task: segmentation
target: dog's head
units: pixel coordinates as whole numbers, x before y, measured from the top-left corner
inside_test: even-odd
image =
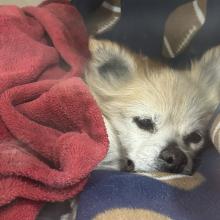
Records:
[[[90,48],[92,52],[92,58],[87,70],[86,76],[86,80],[104,115],[115,130],[122,146],[124,154],[123,156],[128,159],[128,167],[134,166],[134,171],[151,171],[156,170],[179,173],[191,173],[194,159],[198,153],[203,147],[209,120],[219,100],[218,95],[212,83],[217,81],[212,77],[204,77],[203,71],[207,71],[208,60],[207,56],[198,63],[193,63],[191,71],[176,71],[168,67],[152,61],[150,59],[134,54],[128,50],[108,41],[102,41],[90,40]]]

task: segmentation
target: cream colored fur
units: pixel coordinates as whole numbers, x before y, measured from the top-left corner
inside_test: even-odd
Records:
[[[127,49],[109,41],[99,41],[91,38],[90,45],[92,57],[85,72],[85,80],[94,96],[103,114],[110,142],[109,151],[105,159],[99,166],[99,168],[106,168],[121,169],[125,166],[128,158],[134,162],[135,167],[135,171],[146,171],[160,170],[158,158],[159,154],[166,146],[169,141],[175,140],[181,150],[187,155],[188,161],[183,173],[190,173],[193,165],[193,160],[197,153],[202,147],[204,143],[204,138],[208,128],[208,123],[220,100],[220,49],[216,48],[209,51],[197,62],[193,62],[190,70],[181,71],[172,69],[169,67],[153,61],[148,58],[133,53]],[[151,133],[145,130],[140,129],[134,122],[134,117],[147,118],[152,119],[156,126],[155,132]],[[197,131],[202,135],[202,140],[198,143],[186,146],[183,139],[193,131]]]

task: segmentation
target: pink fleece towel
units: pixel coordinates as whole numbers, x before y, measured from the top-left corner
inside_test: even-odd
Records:
[[[14,6],[0,7],[0,220],[30,220],[35,219],[42,205],[47,201],[62,201],[72,197],[82,190],[87,180],[89,174],[104,157],[107,151],[108,141],[101,113],[86,86],[79,76],[83,73],[83,67],[89,56],[87,34],[82,20],[75,8],[65,1],[47,2],[38,7],[28,7],[21,9]]]

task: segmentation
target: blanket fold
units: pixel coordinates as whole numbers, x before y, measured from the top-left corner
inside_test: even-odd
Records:
[[[86,183],[88,175],[104,157],[107,151],[108,141],[101,113],[84,82],[80,78],[86,61],[89,57],[87,34],[82,19],[76,10],[66,1],[55,2],[49,1],[38,7],[28,7],[20,9],[14,6],[8,6],[0,7],[0,105],[0,219],[11,220],[30,220],[35,218],[45,201],[62,201],[72,197],[81,191]]]

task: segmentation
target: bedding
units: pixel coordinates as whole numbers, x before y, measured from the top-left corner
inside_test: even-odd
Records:
[[[177,220],[219,220],[220,212],[220,158],[216,150],[210,147],[203,155],[201,159],[201,164],[199,168],[193,176],[176,175],[172,174],[160,173],[145,174],[141,173],[133,174],[110,171],[97,171],[93,172],[87,185],[84,190],[80,195],[80,197],[77,215],[77,220],[135,220],[166,220],[170,219]]]
[[[124,45],[139,53],[154,58],[164,60],[174,67],[179,68],[184,68],[190,64],[190,60],[200,57],[208,49],[220,43],[220,32],[218,28],[220,24],[219,15],[220,5],[218,0],[178,0],[174,1],[152,0],[138,0],[136,1],[130,0],[70,0],[78,9],[83,16],[88,29],[90,33],[98,38],[103,38],[115,41]],[[169,50],[170,47],[172,51],[170,55]],[[169,43],[166,43],[166,37]]]
[[[105,156],[108,146],[108,141],[101,113],[87,87],[81,78],[85,63],[89,57],[88,44],[88,38],[84,24],[80,15],[75,8],[66,1],[48,1],[37,7],[31,7],[19,8],[15,6],[0,6],[0,133],[0,220],[30,220],[35,219],[43,205],[47,202],[63,201],[73,197],[81,191],[86,183],[89,174]]]

